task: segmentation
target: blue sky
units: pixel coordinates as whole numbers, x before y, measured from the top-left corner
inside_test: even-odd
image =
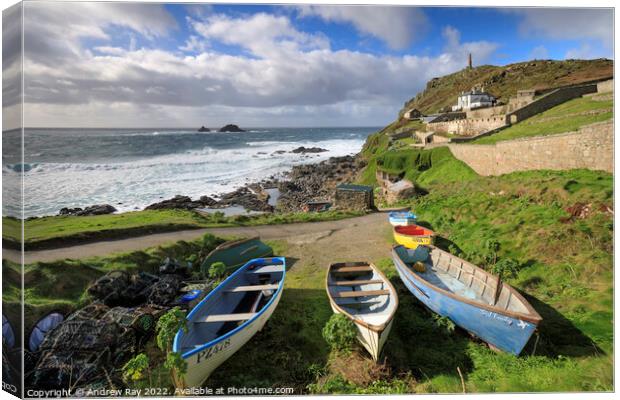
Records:
[[[457,71],[465,66],[468,52],[473,54],[474,65],[489,64],[502,65],[538,58],[552,59],[613,57],[613,13],[611,9],[520,8],[433,8],[386,6],[340,6],[200,5],[129,3],[35,3],[25,3],[25,99],[28,110],[26,126],[218,126],[231,121],[246,126],[306,126],[381,125],[392,120],[404,102],[422,89],[430,78]],[[6,77],[17,68],[3,64]],[[5,102],[5,110],[11,115],[10,104]]]

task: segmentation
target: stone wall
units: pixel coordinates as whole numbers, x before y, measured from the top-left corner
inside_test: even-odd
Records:
[[[614,90],[614,81],[615,80],[612,79],[597,83],[597,91],[598,93],[602,93],[613,92]]]
[[[366,192],[349,190],[337,189],[335,196],[335,206],[337,209],[344,210],[365,211],[374,208],[374,196],[372,191]]]
[[[588,84],[586,85],[559,88],[553,91],[525,106],[508,114],[509,123],[513,124],[538,114],[567,101],[581,96],[585,94],[597,92],[597,84]]]
[[[475,135],[502,127],[508,123],[505,115],[498,115],[485,118],[466,119],[462,119],[443,122],[431,123],[428,124],[428,129],[437,132],[442,132],[467,136]]]
[[[383,194],[387,203],[390,204],[397,202],[397,201],[409,198],[415,195],[415,187],[413,183],[408,180],[404,179],[397,182],[390,184],[383,188]]]
[[[452,144],[448,145],[453,155],[458,159],[466,163],[480,175],[500,175],[516,171],[548,169],[555,170],[563,170],[581,168],[606,171],[613,173],[613,120],[581,127],[578,131],[555,135],[526,138],[507,141],[501,141],[491,145],[459,144]]]
[[[502,115],[507,113],[508,107],[507,105],[496,106],[492,107],[482,108],[471,110],[466,110],[466,117],[474,119],[481,118],[487,118],[493,116],[497,116]]]

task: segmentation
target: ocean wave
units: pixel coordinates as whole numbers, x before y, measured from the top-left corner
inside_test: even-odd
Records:
[[[26,202],[25,216],[55,215],[61,207],[80,207],[101,203],[110,203],[120,211],[129,211],[137,207],[141,209],[154,202],[180,194],[196,197],[219,194],[233,190],[249,182],[256,182],[273,175],[278,175],[295,165],[318,162],[333,156],[353,154],[360,150],[363,144],[362,139],[331,139],[319,141],[306,140],[297,142],[287,141],[241,142],[241,147],[226,149],[207,147],[179,153],[175,153],[124,162],[72,163],[43,162],[27,164],[3,164],[3,176],[10,179],[19,175],[21,169],[25,170],[25,182],[27,197],[37,201]],[[326,148],[328,152],[306,155],[291,153],[298,146]]]

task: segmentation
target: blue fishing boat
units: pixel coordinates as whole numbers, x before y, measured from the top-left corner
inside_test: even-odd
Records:
[[[415,224],[417,217],[413,212],[409,211],[395,211],[389,213],[389,221],[391,225],[396,226],[407,226]]]
[[[173,351],[180,354],[187,363],[187,373],[182,377],[175,377],[175,386],[183,388],[200,386],[217,367],[227,360],[257,333],[261,330],[279,303],[285,279],[286,270],[285,259],[281,257],[272,258],[259,258],[250,261],[238,269],[205,297],[187,316],[187,333],[180,329],[176,334],[173,345]]]
[[[495,348],[518,355],[527,343],[539,324],[542,318],[519,292],[505,283],[498,277],[466,261],[433,246],[420,246],[413,250],[400,245],[392,248],[393,261],[402,281],[412,294],[433,311],[452,320],[455,324],[488,343]]]

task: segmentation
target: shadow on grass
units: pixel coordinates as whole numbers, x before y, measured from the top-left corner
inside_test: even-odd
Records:
[[[285,257],[287,269],[287,271],[290,271],[299,260],[298,258],[290,257]]]
[[[445,251],[452,253],[456,250],[456,255],[460,255],[464,252],[463,251],[457,244],[450,240],[444,237],[440,236],[436,236],[434,242],[435,246]]]
[[[327,362],[330,348],[321,335],[322,329],[332,314],[330,306],[324,290],[314,289],[285,289],[277,308],[263,329],[259,332],[235,354],[218,368],[205,383],[207,387],[293,387],[296,395],[307,393],[307,385],[315,381],[315,374],[311,371],[314,365],[324,366]]]
[[[533,353],[535,348],[535,355],[541,355],[555,358],[560,355],[570,357],[579,357],[605,355],[605,352],[599,347],[586,335],[580,330],[569,320],[551,306],[523,292],[519,291],[524,297],[535,309],[540,314],[543,319],[538,327],[539,335],[538,343],[536,345],[536,335],[533,335],[529,342],[523,350],[522,355],[529,355]]]
[[[417,220],[415,223],[416,225],[421,226],[428,229],[433,230],[434,230],[431,223],[427,221],[421,220]]]
[[[389,363],[395,371],[405,373],[411,371],[415,377],[422,380],[431,378],[438,375],[451,375],[459,379],[457,366],[464,372],[472,368],[472,363],[466,351],[468,345],[471,340],[467,333],[459,329],[452,331],[440,320],[436,314],[429,310],[410,293],[399,278],[396,276],[389,278],[399,294],[399,307],[395,316],[392,329],[382,356],[387,358]]]

